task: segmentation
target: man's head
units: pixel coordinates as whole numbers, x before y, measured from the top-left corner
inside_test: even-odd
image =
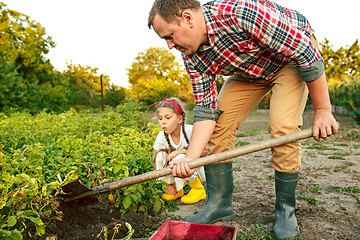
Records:
[[[150,29],[153,24],[153,20],[155,16],[157,14],[163,18],[166,22],[170,23],[176,20],[181,17],[181,14],[184,10],[189,9],[196,10],[194,9],[199,9],[201,6],[200,2],[196,0],[155,0],[155,1],[149,14],[148,21],[148,26]]]
[[[149,28],[153,27],[155,32],[160,36],[158,37],[165,39],[168,45],[169,49],[175,48],[187,55],[194,53],[198,49],[200,45],[207,42],[207,33],[205,21],[200,3],[196,0],[155,0],[152,8],[150,11],[148,19],[148,24]]]

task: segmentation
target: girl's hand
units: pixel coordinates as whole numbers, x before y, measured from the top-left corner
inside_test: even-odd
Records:
[[[179,154],[180,154],[178,150],[172,152],[168,155],[167,160],[169,162],[170,162]]]
[[[175,177],[184,178],[192,176],[195,171],[195,169],[190,169],[190,168],[187,163],[188,161],[193,160],[186,157],[181,159],[176,159],[170,162],[170,167],[172,170],[172,175]]]

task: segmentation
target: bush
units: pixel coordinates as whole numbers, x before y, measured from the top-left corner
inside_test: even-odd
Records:
[[[350,111],[353,118],[360,125],[360,94],[359,96],[360,88],[360,76],[358,75],[352,78],[344,78],[340,79],[340,82],[336,82],[332,83],[330,81],[329,88],[331,102],[336,105],[346,107]]]

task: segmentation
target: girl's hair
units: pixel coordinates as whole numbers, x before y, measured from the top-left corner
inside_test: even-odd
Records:
[[[166,107],[172,109],[178,116],[182,116],[183,118],[182,126],[181,127],[187,144],[189,144],[189,140],[185,130],[185,120],[186,114],[183,106],[181,102],[178,98],[173,97],[165,99],[171,101],[178,105],[181,109],[182,110],[182,114],[180,115],[179,111],[176,108],[171,102],[163,101],[156,105],[156,111],[157,113],[159,108]],[[173,151],[174,150],[170,143],[169,136],[170,135],[164,132],[164,135],[166,139],[169,146],[169,153]]]

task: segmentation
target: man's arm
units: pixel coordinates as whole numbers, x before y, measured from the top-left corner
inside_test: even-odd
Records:
[[[194,173],[195,169],[190,169],[186,163],[187,162],[195,159],[200,157],[204,150],[204,149],[209,141],[212,134],[215,128],[216,122],[212,120],[205,120],[201,121],[195,122],[193,126],[193,130],[189,146],[186,153],[186,157],[182,159],[173,160],[170,164],[170,168],[172,168],[172,172],[173,176],[182,177],[189,177]]]
[[[315,112],[313,119],[313,136],[316,141],[320,141],[322,137],[324,139],[329,136],[338,132],[339,127],[331,111],[331,106],[325,74],[324,72],[319,78],[311,82],[307,82],[307,85],[314,108]]]

